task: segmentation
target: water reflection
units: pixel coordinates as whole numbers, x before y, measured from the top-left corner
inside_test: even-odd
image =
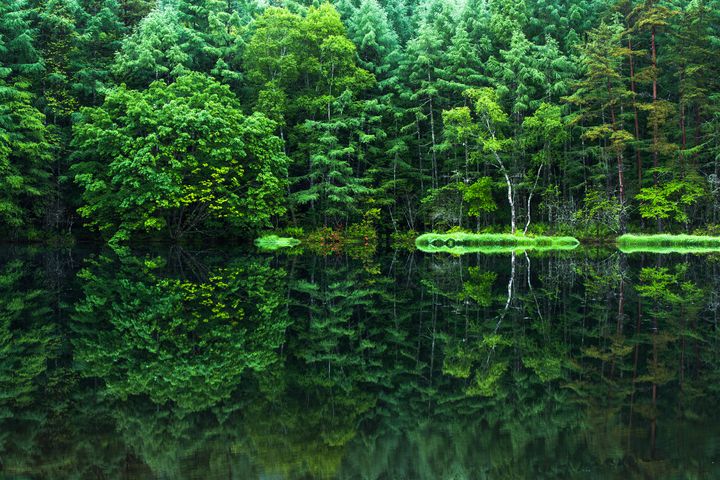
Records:
[[[37,252],[5,248],[0,254],[0,478],[339,478],[343,479],[534,478],[704,478],[719,476],[720,426],[716,419],[720,365],[717,323],[720,287],[720,264],[717,257],[626,255],[615,253],[574,252],[556,255],[438,256],[390,252],[371,258],[251,255],[246,252],[192,252],[180,249],[120,256],[107,252]]]

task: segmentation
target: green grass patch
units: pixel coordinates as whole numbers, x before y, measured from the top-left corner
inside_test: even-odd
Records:
[[[285,248],[291,248],[298,245],[302,242],[296,238],[288,237],[282,237],[275,235],[268,235],[255,239],[254,244],[260,249],[273,251]]]
[[[416,239],[415,244],[418,249],[427,253],[437,253],[441,252],[459,255],[470,253],[483,253],[487,254],[506,253],[518,250],[536,250],[540,251],[561,250],[573,250],[579,245],[579,241],[573,237],[555,237],[543,236],[533,237],[505,234],[474,234],[458,232],[447,234],[438,234],[432,233],[421,235]]]
[[[720,236],[680,235],[659,234],[655,235],[639,235],[627,234],[617,238],[617,246],[624,253],[634,253],[638,252],[649,253],[705,253],[720,252]]]

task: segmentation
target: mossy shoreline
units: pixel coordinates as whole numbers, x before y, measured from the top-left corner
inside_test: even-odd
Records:
[[[473,253],[484,253],[488,254],[507,253],[514,251],[571,251],[582,245],[587,247],[602,245],[610,247],[613,243],[622,253],[656,253],[660,254],[675,253],[707,253],[720,252],[720,236],[656,234],[626,234],[616,238],[579,239],[569,236],[529,236],[506,234],[477,234],[465,232],[454,232],[450,233],[428,233],[417,236],[414,241],[415,248],[426,253],[447,253],[458,255]],[[325,247],[325,241],[320,241],[314,236],[309,236],[303,241],[293,237],[276,235],[265,235],[255,240],[254,244],[262,250],[271,251],[296,247],[304,243],[309,247]],[[412,241],[410,236],[408,243]]]
[[[720,237],[682,234],[681,235],[661,234],[649,235],[627,234],[618,237],[616,242],[618,249],[624,253],[705,253],[720,252]]]
[[[255,246],[261,249],[271,251],[286,248],[290,248],[295,247],[301,244],[301,241],[292,237],[281,237],[277,235],[267,235],[257,238],[254,242]]]
[[[419,236],[415,242],[417,249],[427,253],[437,253],[442,252],[454,254],[477,253],[504,253],[516,250],[536,250],[540,251],[563,250],[571,250],[577,248],[581,243],[572,236],[554,237],[544,236],[532,237],[508,234],[475,234],[456,232],[457,233],[442,234],[430,233]]]

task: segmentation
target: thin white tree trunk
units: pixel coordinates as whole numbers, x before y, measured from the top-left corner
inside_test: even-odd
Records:
[[[528,196],[527,207],[527,215],[526,224],[522,235],[526,235],[530,225],[531,221],[531,202],[544,164],[541,163],[534,183],[533,187]]]

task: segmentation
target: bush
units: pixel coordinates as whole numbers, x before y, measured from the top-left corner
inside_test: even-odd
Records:
[[[415,241],[418,236],[417,232],[413,230],[402,232],[395,232],[391,234],[391,247],[395,249],[402,249],[411,251],[415,249]]]
[[[305,244],[310,251],[317,254],[325,255],[333,253],[339,253],[343,250],[345,243],[345,238],[340,230],[335,230],[330,227],[321,227],[309,233],[305,238]]]

